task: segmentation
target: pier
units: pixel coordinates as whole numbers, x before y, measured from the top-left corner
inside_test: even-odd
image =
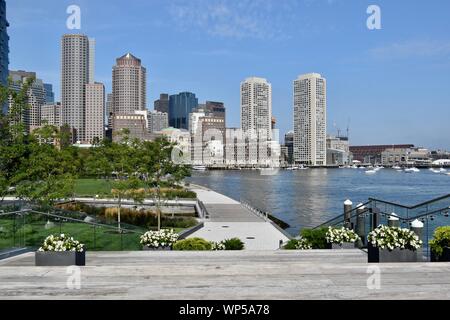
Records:
[[[210,241],[220,241],[226,239],[237,237],[243,241],[247,250],[275,250],[279,248],[281,240],[282,243],[289,240],[289,236],[282,231],[270,220],[252,211],[241,203],[214,191],[200,186],[192,186],[191,190],[197,193],[197,198],[203,205],[206,212],[203,221],[205,226],[188,237],[200,237]]]

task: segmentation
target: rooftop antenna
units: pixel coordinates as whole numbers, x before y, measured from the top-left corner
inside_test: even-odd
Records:
[[[348,118],[347,127],[346,131],[347,137],[348,140],[349,138],[349,132],[350,128],[349,130],[350,126],[350,118]]]

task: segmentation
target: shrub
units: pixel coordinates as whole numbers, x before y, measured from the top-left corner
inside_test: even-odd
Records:
[[[326,239],[328,243],[341,245],[344,243],[355,243],[358,239],[359,241],[359,236],[352,230],[344,227],[340,228],[334,228],[330,226],[326,234]]]
[[[301,232],[301,237],[306,240],[310,244],[312,249],[326,249],[327,245],[326,234],[328,230],[327,228],[321,228],[317,229],[303,229]]]
[[[158,231],[148,231],[140,237],[140,243],[144,246],[153,248],[166,247],[171,247],[177,240],[179,235],[175,233],[172,229],[162,229]]]
[[[205,251],[212,250],[212,244],[204,239],[200,238],[187,238],[189,239],[180,240],[176,242],[173,246],[173,250],[184,251]]]
[[[227,239],[223,241],[224,247],[225,245],[225,250],[243,250],[244,248],[244,243],[238,238],[230,238],[232,239]]]
[[[406,228],[392,227],[381,225],[368,234],[368,242],[372,244],[372,246],[382,249],[387,249],[391,251],[397,248],[402,249],[416,250],[420,248],[422,244],[422,242],[416,234],[412,231]]]
[[[433,239],[429,242],[431,250],[438,256],[442,256],[444,248],[449,247],[450,247],[450,226],[443,226],[435,229]]]
[[[304,239],[305,238],[301,238],[299,239],[293,239],[289,240],[283,248],[287,250],[307,250],[312,249],[312,247],[308,240]]]
[[[78,241],[71,237],[64,234],[58,235],[51,235],[47,237],[44,241],[43,245],[37,251],[53,251],[57,252],[66,251],[71,251],[84,252],[84,244],[82,244]]]

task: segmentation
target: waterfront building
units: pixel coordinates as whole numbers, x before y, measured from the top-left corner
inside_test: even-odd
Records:
[[[428,165],[432,164],[432,158],[429,150],[422,148],[386,148],[381,154],[381,164],[385,166],[402,165]]]
[[[141,65],[141,60],[129,53],[122,56],[116,60],[116,64],[113,68],[112,75],[112,112],[120,114],[134,114],[134,111],[142,110],[146,110],[146,68]]]
[[[190,92],[181,92],[181,93],[169,96],[169,124],[171,127],[188,130],[189,128],[189,117],[190,113],[192,113],[194,109],[198,107],[198,98],[196,98],[195,94]]]
[[[86,112],[85,135],[85,141],[92,144],[96,140],[100,141],[104,139],[105,135],[105,128],[104,124],[105,114],[105,86],[101,83],[90,83],[86,85]]]
[[[331,135],[327,137],[326,143],[327,149],[327,165],[347,165],[352,162],[352,158],[349,149],[349,144],[348,137],[336,137]]]
[[[382,152],[388,149],[407,149],[414,148],[414,144],[395,144],[391,145],[377,145],[355,146],[350,146],[349,149],[353,157],[353,160],[357,160],[363,163],[380,164],[382,163]]]
[[[45,103],[48,104],[53,104],[55,101],[55,96],[53,90],[53,85],[51,84],[45,83],[43,84],[45,91]]]
[[[32,132],[34,129],[38,128],[41,124],[41,108],[45,103],[45,90],[44,85],[42,80],[36,78],[36,73],[19,70],[20,71],[10,71],[9,75],[10,75],[12,82],[10,86],[14,91],[19,91],[28,79],[35,79],[28,91],[28,100],[29,108],[27,108],[21,116],[21,120],[24,124],[28,133]],[[12,101],[10,101],[9,110],[13,106],[11,105]]]
[[[286,146],[286,154],[287,158],[286,160],[288,164],[293,164],[294,143],[294,132],[292,131],[290,131],[285,134],[284,143],[285,148]]]
[[[177,157],[179,158],[173,159],[176,163],[190,164],[192,163],[191,158],[191,135],[189,131],[184,129],[180,129],[171,127],[169,127],[162,130],[161,133],[163,137],[167,138],[168,141],[175,144],[179,152]]]
[[[163,93],[161,94],[159,99],[154,101],[154,110],[160,112],[169,114],[169,94]]]
[[[89,56],[93,53],[93,39],[88,39],[87,35],[75,34],[67,34],[62,37],[61,44],[61,100],[63,112],[63,123],[69,125],[70,128],[74,129],[74,141],[79,142],[83,142],[86,140],[85,133],[86,104],[86,85],[91,80],[90,78],[94,73],[93,68],[95,67],[89,63],[94,59]]]
[[[293,83],[294,107],[294,162],[297,164],[314,165],[326,165],[326,110],[327,106],[326,93],[326,79],[317,73],[310,73],[298,77]]]
[[[9,37],[7,31],[7,29],[9,26],[6,15],[6,0],[0,0],[0,84],[4,86],[8,85],[9,65]],[[7,113],[8,105],[6,102],[4,105],[0,106],[0,112]]]
[[[59,103],[47,104],[43,105],[41,108],[41,126],[45,123],[49,125],[55,126],[59,128],[63,125],[62,120],[62,110],[61,103],[57,102]]]
[[[241,82],[240,89],[241,130],[242,128],[243,132],[249,134],[253,133],[257,135],[258,139],[271,140],[272,136],[271,132],[272,106],[272,88],[270,83],[264,78],[250,77]]]
[[[229,166],[236,167],[247,167],[246,147],[246,143],[241,128],[227,128],[226,131],[225,160],[225,164]]]
[[[159,132],[168,127],[169,127],[168,122],[168,114],[164,112],[154,111],[156,110],[152,111],[148,110],[147,113],[148,129],[149,133],[152,133]]]

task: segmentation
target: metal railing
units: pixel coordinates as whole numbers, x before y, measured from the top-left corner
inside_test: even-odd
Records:
[[[333,227],[344,226],[354,230],[363,240],[362,246],[366,246],[366,238],[369,232],[373,230],[380,225],[394,225],[397,220],[400,227],[409,228],[414,220],[418,220],[423,223],[422,233],[419,235],[423,243],[424,256],[430,257],[429,242],[433,236],[434,232],[437,227],[448,225],[450,224],[449,216],[450,214],[450,194],[445,196],[440,197],[411,206],[403,205],[378,199],[371,198],[365,203],[351,210],[325,222],[312,229],[324,228],[329,226]]]
[[[30,209],[23,209],[25,210],[5,212],[0,214],[0,250],[29,247],[34,248],[40,247],[47,236],[51,234],[67,234],[75,238],[84,244],[88,250],[94,251],[98,250],[107,251],[136,250],[140,249],[139,236],[145,231],[138,228],[133,229],[123,228],[119,228],[111,225],[85,221],[67,216],[63,216],[45,212],[41,212]]]

